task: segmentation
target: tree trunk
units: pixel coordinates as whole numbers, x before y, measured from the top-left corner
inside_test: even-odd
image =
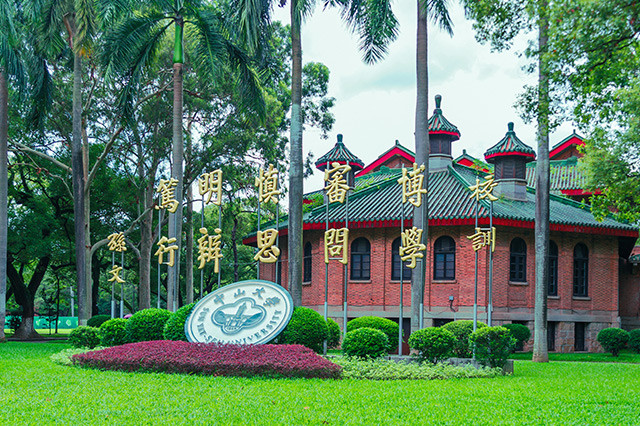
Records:
[[[425,166],[425,174],[424,187],[427,187],[429,172],[428,98],[428,48],[427,17],[421,6],[421,1],[417,0],[417,9],[416,63],[417,83],[417,91],[415,121],[415,136],[416,164]],[[415,332],[420,326],[420,310],[423,299],[426,277],[426,266],[427,252],[424,258],[418,260],[416,273],[412,274],[411,287],[411,330]],[[426,196],[421,206],[414,209],[413,225],[423,230],[423,240],[429,248],[428,237],[428,222]]]
[[[294,306],[300,306],[302,302],[302,261],[303,221],[302,217],[303,197],[303,159],[302,146],[303,130],[301,101],[302,97],[302,59],[301,36],[301,17],[295,12],[297,0],[291,0],[291,7],[292,68],[292,99],[290,141],[289,202],[289,230],[288,237],[289,259],[288,289],[292,296]]]
[[[177,17],[175,24],[176,32],[175,39],[173,73],[173,127],[172,150],[172,178],[177,179],[177,186],[175,192],[175,198],[180,203],[175,213],[169,213],[169,239],[176,238],[175,244],[179,247],[175,252],[175,263],[173,267],[168,268],[167,296],[168,309],[174,312],[178,307],[178,300],[180,269],[180,250],[182,239],[182,212],[183,190],[183,162],[184,156],[182,118],[183,112],[183,62],[182,47],[183,39],[182,34],[184,22],[181,17]]]
[[[7,247],[8,225],[8,158],[7,154],[8,134],[8,91],[7,82],[4,69],[0,68],[0,342],[5,341],[5,335],[4,330],[6,318],[6,304],[7,288],[6,284],[7,276]]]
[[[93,257],[91,254],[91,246],[90,219],[91,215],[90,206],[90,188],[86,186],[88,178],[89,152],[89,146],[86,128],[86,121],[82,118],[81,123],[82,146],[83,168],[83,178],[84,198],[83,203],[84,225],[84,232],[85,242],[84,247],[85,251],[86,295],[86,299],[85,303],[88,308],[88,317],[89,319],[94,311],[94,305],[97,305],[97,300],[94,300],[94,286],[97,287],[99,283],[98,279],[94,282],[94,278],[92,265]]]
[[[16,302],[22,307],[22,321],[20,326],[13,337],[20,339],[32,339],[41,337],[35,330],[34,325],[34,303],[35,295],[44,277],[50,262],[50,258],[46,256],[39,259],[38,263],[30,280],[28,286],[24,284],[24,278],[13,266],[11,259],[7,263],[7,273],[13,287]]]
[[[537,362],[548,362],[547,327],[547,302],[549,250],[549,193],[550,189],[549,178],[549,84],[547,72],[548,62],[546,55],[548,36],[547,0],[542,0],[539,9],[539,44],[538,119],[538,156],[536,168],[536,201],[535,224],[535,282],[534,344],[532,361]]]
[[[87,305],[87,291],[86,262],[84,206],[84,190],[82,144],[82,64],[81,57],[77,52],[74,57],[72,112],[72,144],[71,148],[73,193],[74,203],[74,225],[77,283],[78,311],[79,325],[86,325],[90,312],[90,305]],[[67,14],[64,19],[69,32],[70,46],[73,50],[73,45],[75,33],[75,21]]]
[[[91,297],[92,305],[92,317],[101,313],[98,311],[99,291],[99,284],[101,269],[101,265],[96,253],[91,257],[92,263],[91,261],[92,285],[91,289],[92,299]]]

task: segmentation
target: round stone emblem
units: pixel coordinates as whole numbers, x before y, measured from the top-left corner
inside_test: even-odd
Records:
[[[247,280],[225,286],[207,295],[195,305],[185,324],[185,332],[189,342],[244,344],[260,344],[269,342],[283,330],[290,320],[293,310],[293,303],[289,292],[282,287],[274,283],[261,280]]]

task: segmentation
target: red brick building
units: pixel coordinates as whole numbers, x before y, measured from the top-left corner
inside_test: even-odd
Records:
[[[535,270],[534,222],[535,190],[528,186],[535,152],[516,137],[511,122],[506,136],[486,152],[485,159],[494,166],[480,164],[465,153],[453,162],[450,144],[460,138],[460,131],[442,116],[438,98],[437,107],[429,122],[431,148],[428,193],[429,221],[423,313],[425,326],[440,325],[452,320],[472,318],[474,299],[474,253],[469,236],[475,233],[475,202],[468,187],[493,168],[498,185],[493,192],[500,198],[493,203],[493,224],[497,228],[493,266],[493,325],[516,322],[533,327]],[[597,222],[586,206],[563,196],[551,195],[550,208],[551,235],[548,307],[549,350],[567,352],[600,349],[595,341],[598,331],[606,327],[640,327],[640,280],[638,264],[629,259],[638,235],[637,228],[610,218]],[[316,163],[321,168],[331,162],[348,163],[357,171],[353,190],[348,199],[349,262],[346,267],[348,318],[370,315],[399,319],[400,287],[400,227],[402,190],[398,182],[402,168],[413,164],[413,153],[397,143],[367,167],[345,147],[340,134],[337,145]],[[345,266],[337,261],[324,262],[324,227],[343,228],[347,204],[324,204],[322,190],[306,195],[307,210],[304,217],[304,267],[303,304],[323,313],[325,298],[325,276],[328,276],[328,314],[341,324],[343,316]],[[479,250],[478,285],[478,320],[487,321],[489,266],[488,249]],[[408,337],[411,307],[410,274],[418,271],[405,268],[403,272],[403,326]],[[287,269],[280,264],[261,266],[261,278],[287,283]],[[574,134],[550,150],[552,154],[569,152],[579,139]],[[489,202],[481,199],[478,213],[480,227],[489,226]],[[280,245],[282,264],[287,258],[286,221],[282,221]],[[405,227],[412,227],[413,207],[408,202],[404,207]],[[563,180],[558,178],[552,192],[563,192],[558,186]],[[254,236],[244,240],[249,244],[255,244]]]

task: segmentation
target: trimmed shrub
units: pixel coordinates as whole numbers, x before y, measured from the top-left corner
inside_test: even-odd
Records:
[[[87,326],[95,327],[99,328],[103,323],[111,319],[111,315],[96,315],[92,317],[87,321]]]
[[[493,327],[489,327],[485,326],[474,331],[469,338],[470,345],[475,345],[475,354],[478,361],[493,368],[496,367],[503,368],[508,357],[512,352],[516,344],[516,340],[511,334],[509,330],[501,326]]]
[[[101,339],[101,346],[115,346],[127,343],[126,338],[126,326],[127,320],[122,318],[114,318],[105,322],[100,326],[99,331]]]
[[[620,350],[625,348],[629,340],[629,332],[618,328],[605,328],[600,331],[597,336],[597,340],[606,352],[610,352],[614,357],[618,356]]]
[[[179,340],[184,341],[188,341],[185,332],[185,323],[196,303],[192,303],[182,307],[172,314],[164,326],[163,333],[164,339],[177,341]]]
[[[69,336],[68,341],[74,348],[81,348],[85,347],[90,349],[96,347],[100,342],[99,329],[95,327],[83,326],[79,326],[71,332]]]
[[[427,361],[435,364],[452,356],[454,347],[456,343],[456,339],[453,333],[445,329],[437,327],[430,327],[413,332],[410,336],[408,343],[411,348],[418,351],[418,358],[423,361]]]
[[[162,340],[164,327],[169,318],[172,314],[170,311],[162,309],[153,308],[142,310],[133,314],[126,324],[126,339],[128,343],[156,340]]]
[[[520,351],[523,350],[524,344],[530,339],[531,335],[531,331],[527,326],[520,324],[504,324],[503,327],[508,329],[516,340],[517,341],[515,349]]]
[[[327,344],[328,348],[333,349],[337,348],[340,344],[341,335],[342,333],[340,328],[336,321],[328,317],[327,321],[328,331]]]
[[[393,351],[397,346],[399,330],[397,322],[385,318],[370,316],[363,316],[347,322],[347,332],[366,327],[376,329],[382,331],[387,336],[388,342],[388,352]]]
[[[469,344],[469,337],[473,332],[473,320],[458,320],[446,324],[440,327],[453,333],[456,340],[453,351],[453,356],[461,358],[472,358],[472,351]],[[477,323],[477,328],[486,327],[486,324],[479,321]]]
[[[21,313],[13,313],[8,323],[8,328],[14,332],[15,333],[18,329],[20,326],[22,322],[22,318]]]
[[[365,358],[377,358],[387,353],[389,345],[387,335],[383,332],[377,329],[366,327],[348,331],[342,343],[342,348],[345,355],[350,357]]]
[[[290,345],[295,344],[299,344],[307,347],[318,353],[323,351],[323,342],[328,336],[328,328],[323,316],[311,309],[306,307],[295,307],[291,319],[286,327],[276,339],[276,343]]]
[[[316,378],[340,378],[341,367],[316,354],[310,349],[300,345],[230,345],[208,344],[166,340],[133,343],[75,355],[72,358],[74,365],[101,369],[131,372],[135,371],[209,375],[216,376],[233,376],[250,377],[257,376],[274,378],[287,377]]]
[[[630,349],[637,353],[640,353],[640,329],[636,329],[629,332],[629,340],[628,345]]]

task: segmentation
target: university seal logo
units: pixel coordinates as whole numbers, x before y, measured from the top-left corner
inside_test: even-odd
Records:
[[[208,295],[195,305],[185,324],[185,331],[188,341],[206,343],[259,344],[270,342],[285,328],[291,317],[293,310],[292,296],[283,287],[271,282],[259,280],[246,280],[222,287]]]

